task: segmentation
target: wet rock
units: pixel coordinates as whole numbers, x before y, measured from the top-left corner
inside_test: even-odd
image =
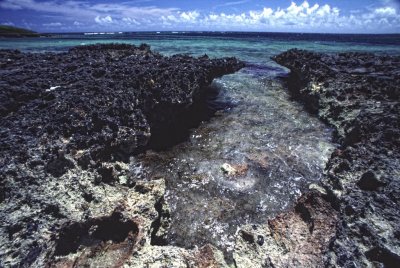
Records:
[[[400,221],[398,191],[400,187],[399,175],[400,165],[399,159],[400,115],[400,87],[399,80],[400,56],[375,55],[366,53],[342,53],[335,55],[328,55],[293,49],[274,57],[275,61],[289,68],[291,72],[286,80],[293,96],[303,102],[306,107],[336,129],[336,141],[341,145],[332,155],[327,165],[326,177],[322,179],[322,186],[328,192],[326,197],[339,212],[339,220],[337,224],[335,236],[324,256],[326,265],[343,267],[352,266],[375,266],[394,267],[400,253],[400,241],[394,237]]]

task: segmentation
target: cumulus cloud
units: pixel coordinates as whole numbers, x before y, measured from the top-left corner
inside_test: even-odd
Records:
[[[194,24],[198,25],[201,20],[200,16],[201,16],[199,12],[197,11],[190,11],[186,12],[178,12],[174,15],[162,16],[161,18],[163,27],[171,27],[179,25],[185,25],[185,27],[189,27],[189,25],[193,25]]]
[[[113,23],[113,21],[112,17],[108,15],[109,16],[100,17],[102,16],[96,16],[95,18],[95,22],[99,24],[109,24]]]
[[[123,17],[125,18],[122,18],[123,23],[127,24],[128,25],[140,25],[141,23],[136,20],[136,19],[128,17]]]
[[[340,13],[339,9],[326,4],[321,6],[318,4],[310,5],[306,0],[300,4],[293,2],[287,8],[283,9],[279,8],[273,9],[269,7],[265,7],[260,10],[251,10],[246,13],[236,14],[227,14],[223,13],[210,15],[200,22],[209,26],[220,27],[218,24],[235,28],[248,27],[253,30],[273,31],[288,30],[301,30],[306,28],[313,29],[317,29],[323,26],[330,27],[334,21],[338,20]]]
[[[375,9],[375,13],[382,16],[396,16],[397,13],[395,8],[391,7],[383,7]]]
[[[365,10],[362,12],[348,12],[348,14],[343,14],[339,8],[326,4],[318,4],[310,5],[308,1],[305,1],[300,4],[293,2],[286,8],[281,8],[273,9],[269,7],[265,7],[259,10],[251,10],[247,12],[239,14],[214,13],[206,15],[198,20],[199,24],[205,26],[210,29],[222,29],[241,30],[278,31],[295,31],[326,32],[363,32],[400,31],[400,16],[395,8],[391,6],[381,6],[371,10]]]
[[[154,29],[185,30],[262,31],[325,32],[400,32],[400,16],[399,8],[394,0],[381,0],[372,6],[361,8],[357,10],[348,10],[344,12],[334,5],[326,4],[325,0],[311,4],[307,1],[298,2],[292,1],[288,6],[281,8],[272,8],[267,5],[258,9],[253,8],[245,11],[222,12],[190,10],[181,10],[177,8],[162,8],[154,6],[135,6],[134,2],[113,3],[115,2],[94,4],[84,0],[63,1],[59,0],[1,0],[0,8],[16,10],[25,9],[46,13],[50,13],[64,19],[63,23],[78,27],[107,27],[120,30],[129,29]],[[221,6],[233,6],[245,3],[249,0],[238,0],[227,2]]]
[[[190,11],[188,12],[183,12],[180,14],[180,18],[185,21],[188,21],[195,22],[200,15],[197,11]]]

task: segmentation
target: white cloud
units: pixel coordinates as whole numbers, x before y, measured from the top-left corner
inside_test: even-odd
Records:
[[[252,30],[277,31],[286,30],[300,30],[307,27],[312,28],[316,28],[333,21],[339,16],[340,10],[327,5],[321,6],[315,3],[312,7],[306,0],[303,3],[299,5],[294,2],[291,2],[290,6],[285,9],[273,9],[269,7],[265,7],[261,10],[251,10],[247,13],[235,14],[227,14],[223,13],[219,14],[213,14],[207,17],[203,22],[209,25],[214,24],[215,28],[221,25],[225,27],[229,26],[235,28],[249,28]],[[199,22],[201,25],[202,21]]]
[[[319,4],[315,4],[314,6],[308,9],[307,10],[307,14],[311,14],[316,10],[319,8]]]
[[[133,18],[125,17],[121,19],[123,20],[122,21],[128,25],[139,25],[142,23],[140,23],[136,20]]]
[[[87,1],[80,0],[76,1],[65,1],[55,0],[51,1],[23,0],[0,0],[0,8],[6,9],[19,10],[24,9],[48,13],[58,14],[64,18],[72,20],[72,21],[77,20],[90,22],[94,20],[103,23],[108,22],[103,20],[106,16],[111,16],[114,21],[122,21],[123,18],[132,18],[138,21],[139,19],[156,21],[160,19],[161,16],[166,16],[177,13],[180,10],[176,8],[160,8],[152,6],[145,6],[141,7],[133,6],[127,2],[114,4],[114,3],[91,4]]]
[[[50,23],[46,23],[42,24],[43,26],[48,27],[59,27],[63,25],[62,23],[58,22],[52,22]]]
[[[27,9],[54,15],[54,20],[60,21],[66,26],[95,29],[111,28],[115,30],[144,29],[158,30],[162,28],[173,30],[222,30],[265,31],[350,32],[400,32],[400,12],[395,0],[379,0],[372,6],[352,11],[343,12],[333,5],[326,4],[326,0],[322,0],[311,5],[308,1],[299,2],[294,0],[285,8],[272,8],[268,6],[239,12],[223,12],[219,13],[193,10],[181,10],[177,8],[162,8],[154,6],[134,6],[135,2],[111,3],[92,4],[85,0],[73,0],[69,1],[53,0],[0,0],[0,8],[11,10]],[[223,6],[232,6],[244,3],[248,0],[235,0],[227,2]]]
[[[179,19],[173,15],[169,15],[166,17],[161,17],[166,19],[164,20],[166,20],[178,23],[179,21]]]
[[[40,2],[33,0],[3,0],[0,4],[1,8],[9,9],[13,9],[17,10],[24,9],[32,10],[40,12],[44,12],[61,14],[65,16],[84,17],[92,17],[97,15],[96,12],[91,11],[89,7],[85,2],[71,1],[59,2],[61,1],[48,1]]]
[[[201,16],[197,23],[207,28],[222,30],[226,29],[235,30],[279,31],[293,31],[297,32],[301,31],[316,32],[380,32],[384,31],[391,32],[400,32],[400,16],[394,7],[382,6],[376,9],[353,12],[348,12],[348,15],[342,13],[339,8],[326,4],[318,4],[310,5],[308,1],[304,1],[300,5],[293,1],[286,9],[265,7],[259,10],[251,10],[245,13],[239,14],[228,14],[224,13]]]
[[[279,18],[285,15],[286,14],[284,10],[282,10],[278,9],[274,14],[275,18]]]
[[[255,11],[250,11],[249,14],[250,18],[255,21],[268,18],[273,14],[273,10],[270,8],[264,8],[263,10],[259,12]]]
[[[396,14],[397,13],[395,8],[391,7],[382,7],[380,8],[376,8],[374,12],[379,15],[384,16],[395,16]]]
[[[197,11],[188,11],[186,12],[178,12],[174,15],[162,16],[161,18],[163,26],[168,26],[170,27],[178,25],[184,25],[188,28],[188,24],[197,24],[202,20],[200,17],[200,13]]]
[[[196,20],[200,15],[197,11],[191,11],[187,12],[183,12],[180,14],[180,18],[184,20],[185,21],[195,22]]]
[[[98,16],[95,17],[95,22],[99,24],[109,24],[113,23],[113,20],[111,16],[108,15],[104,17]]]
[[[12,22],[6,21],[8,22],[1,22],[0,24],[2,25],[12,26],[16,25]]]

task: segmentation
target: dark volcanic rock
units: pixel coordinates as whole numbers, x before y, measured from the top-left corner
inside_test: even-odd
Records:
[[[399,235],[400,217],[400,102],[400,57],[384,56],[356,53],[344,53],[336,55],[319,54],[300,50],[291,50],[274,57],[275,61],[289,68],[291,72],[287,80],[294,97],[302,100],[308,109],[337,129],[337,140],[341,146],[332,155],[327,165],[326,176],[323,183],[332,205],[338,209],[340,216],[336,229],[336,235],[325,255],[326,265],[349,267],[375,266],[396,267],[400,262],[400,239]]]
[[[50,237],[56,237],[62,225],[67,222],[81,226],[89,226],[89,222],[97,222],[110,215],[100,214],[95,220],[90,206],[103,203],[105,208],[110,208],[107,202],[136,184],[129,176],[129,168],[123,163],[133,154],[151,146],[160,146],[171,141],[168,137],[177,135],[185,129],[188,122],[195,117],[199,117],[196,106],[207,93],[207,88],[214,78],[239,70],[244,65],[234,58],[210,59],[206,56],[195,58],[184,55],[165,57],[151,51],[148,45],[135,46],[110,44],[76,47],[65,53],[44,53],[32,54],[9,50],[0,50],[0,200],[1,204],[0,219],[0,266],[43,264],[52,248]],[[107,198],[107,190],[111,196]]]

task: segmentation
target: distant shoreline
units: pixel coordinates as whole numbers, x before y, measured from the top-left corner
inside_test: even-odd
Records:
[[[36,32],[29,30],[21,28],[5,25],[0,25],[0,37],[5,38],[13,38],[32,37],[40,37],[40,34]]]

